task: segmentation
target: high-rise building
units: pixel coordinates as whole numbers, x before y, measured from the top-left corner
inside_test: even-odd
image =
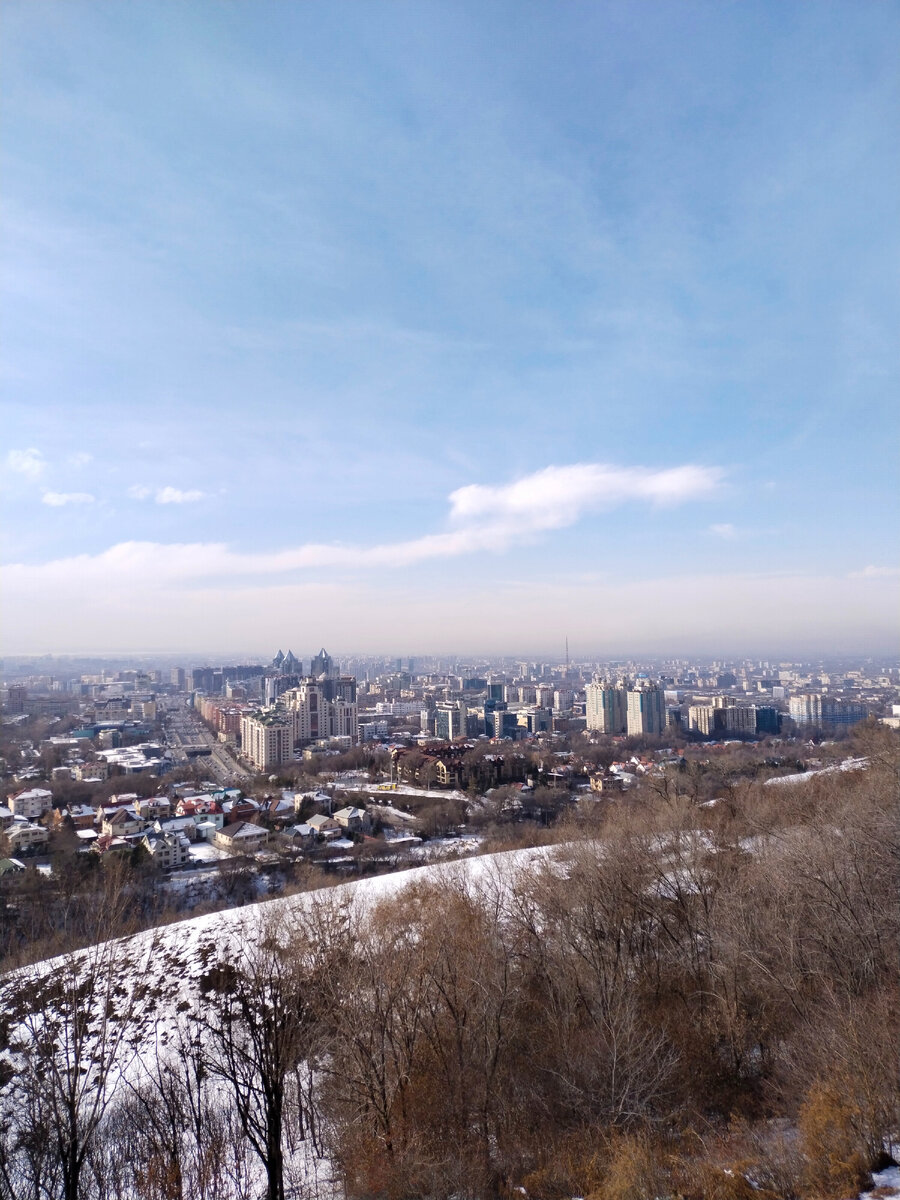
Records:
[[[314,679],[318,679],[323,675],[330,677],[333,673],[333,660],[323,647],[318,654],[312,660],[310,667],[310,676]]]
[[[294,714],[281,709],[273,709],[245,715],[241,720],[241,750],[259,771],[269,770],[291,759],[296,738],[296,722]]]
[[[665,727],[666,713],[663,689],[655,685],[646,685],[638,689],[627,691],[627,732],[629,736],[654,735],[661,735]]]
[[[688,710],[689,726],[692,731],[698,732],[704,736],[713,735],[716,729],[716,717],[721,710],[716,709],[713,705],[691,705]]]
[[[353,745],[358,742],[356,679],[350,676],[341,676],[334,678],[307,678],[294,687],[283,693],[282,700],[286,707],[295,714],[297,723],[296,738],[302,744],[333,737],[350,738]]]
[[[725,726],[726,731],[731,732],[750,735],[755,735],[757,731],[757,710],[755,706],[743,706],[731,705],[724,708]]]
[[[626,694],[624,690],[604,684],[592,683],[586,687],[586,729],[609,734],[624,734],[627,726],[627,715]]]
[[[868,714],[867,706],[857,701],[847,700],[818,693],[806,693],[789,698],[789,715],[798,724],[849,726],[865,720]]]
[[[451,741],[457,738],[466,736],[467,728],[467,707],[463,701],[438,704],[433,711],[434,727],[435,736],[444,740]]]

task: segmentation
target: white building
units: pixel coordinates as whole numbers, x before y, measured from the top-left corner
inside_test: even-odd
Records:
[[[242,754],[260,771],[267,771],[291,759],[297,738],[297,721],[295,713],[281,709],[274,709],[245,715],[241,718],[241,732]]]
[[[433,711],[435,737],[449,741],[466,736],[467,718],[467,707],[463,701],[438,704]]]
[[[187,864],[190,860],[190,842],[187,836],[182,833],[166,833],[162,834],[147,834],[140,843],[148,852],[158,866],[164,870],[170,870]]]
[[[15,816],[23,817],[30,821],[37,820],[52,808],[52,792],[46,789],[32,788],[9,798],[8,803],[9,808]]]
[[[41,826],[30,823],[31,822],[14,822],[12,826],[5,830],[4,834],[11,851],[19,851],[34,846],[46,844],[49,840],[49,831]]]

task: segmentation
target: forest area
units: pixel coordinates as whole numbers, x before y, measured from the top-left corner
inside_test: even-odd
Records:
[[[340,886],[243,911],[255,935],[228,939],[209,917],[191,954],[167,940],[178,925],[39,964],[0,979],[0,1195],[6,1200],[284,1200],[338,1196],[392,1200],[514,1197],[605,1200],[835,1200],[860,1194],[898,1136],[898,756],[896,736],[876,729],[867,735],[868,768],[774,788],[748,779],[713,805],[682,795],[647,792],[642,806],[608,807],[597,825],[566,828],[564,844],[399,875],[371,894]]]

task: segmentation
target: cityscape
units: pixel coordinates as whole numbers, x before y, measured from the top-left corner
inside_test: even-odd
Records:
[[[24,853],[47,872],[59,837],[99,854],[142,851],[164,867],[214,867],[222,858],[269,850],[270,840],[358,870],[358,853],[366,848],[371,861],[372,828],[383,828],[383,791],[415,810],[447,793],[473,810],[480,802],[474,759],[488,757],[494,765],[485,777],[533,793],[538,782],[555,786],[553,817],[587,797],[623,792],[710,746],[799,747],[805,757],[814,740],[840,747],[852,729],[867,722],[900,730],[900,661],[827,662],[611,662],[476,660],[333,658],[324,647],[304,661],[279,649],[268,663],[163,667],[103,665],[87,673],[62,658],[51,662],[54,674],[37,673],[27,659],[6,667],[3,682],[3,787],[8,799],[0,814],[8,857],[0,866],[6,872],[25,872]],[[345,807],[333,813],[338,791],[365,807],[350,806],[360,837],[336,839]],[[328,772],[329,757],[342,764],[358,750],[368,751],[366,771]],[[412,810],[400,816],[411,849],[424,829]],[[292,786],[295,778],[323,772],[329,783],[301,792]],[[622,753],[604,766],[590,755],[600,746]],[[464,807],[452,833],[459,838],[469,821]],[[140,795],[127,788],[136,778],[152,794]],[[335,816],[324,832],[314,822]],[[387,840],[396,848],[395,830],[387,826]],[[186,769],[195,777],[192,785],[179,778]],[[61,804],[74,789],[78,799]]]
[[[333,0],[7,0],[1,5],[0,538],[0,1200],[900,1200],[900,549],[899,0],[570,0]]]

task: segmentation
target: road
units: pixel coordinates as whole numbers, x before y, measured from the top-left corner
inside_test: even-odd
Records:
[[[223,784],[246,782],[253,778],[252,774],[242,767],[228,750],[204,724],[198,715],[188,705],[180,704],[168,708],[165,718],[165,727],[168,746],[172,752],[174,762],[178,765],[188,765],[195,762],[208,767],[216,782]],[[188,752],[208,749],[209,753],[195,756]]]

